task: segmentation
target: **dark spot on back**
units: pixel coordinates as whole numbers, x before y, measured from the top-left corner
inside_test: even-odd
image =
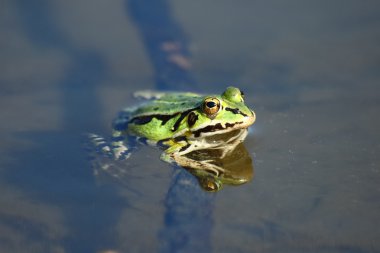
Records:
[[[139,125],[143,125],[149,123],[153,118],[157,118],[155,119],[162,121],[161,125],[165,125],[169,120],[178,116],[179,112],[174,113],[169,115],[161,114],[142,116],[135,117],[129,120],[127,123],[133,123]],[[177,130],[178,129],[181,122],[187,115],[188,113],[197,108],[192,108],[194,109],[189,109],[188,111],[182,112],[173,126],[172,132],[173,130],[173,132]]]
[[[180,116],[177,120],[173,126],[172,130],[174,133],[177,129],[178,130],[179,127],[181,122],[190,112],[194,110],[195,109],[192,109],[188,110],[184,112],[182,112]]]
[[[170,119],[178,115],[178,112],[177,114],[169,115],[155,115],[141,116],[133,118],[129,121],[129,123],[133,123],[139,125],[143,125],[148,123],[154,118],[158,119],[158,120],[162,121],[161,125],[165,125]]]
[[[136,125],[141,125],[149,123],[152,119],[154,117],[148,116],[143,116],[139,117],[136,117],[131,119],[130,122],[131,123],[138,124]]]
[[[195,124],[198,119],[198,115],[197,114],[196,115],[193,111],[189,113],[187,121],[188,122],[188,126],[191,127]]]

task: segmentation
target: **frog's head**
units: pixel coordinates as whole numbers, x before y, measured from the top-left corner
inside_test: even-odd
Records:
[[[244,93],[237,88],[233,87],[229,87],[219,96],[209,96],[205,97],[196,115],[189,115],[188,121],[191,131],[194,133],[195,137],[213,135],[217,133],[226,133],[234,130],[246,128],[253,124],[256,118],[255,113],[244,104]],[[195,119],[191,119],[192,116]]]

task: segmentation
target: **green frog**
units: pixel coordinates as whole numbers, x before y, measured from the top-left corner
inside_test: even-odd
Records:
[[[131,137],[147,144],[161,147],[165,150],[161,155],[161,160],[194,170],[196,175],[202,175],[203,179],[209,177],[203,175],[212,175],[212,178],[220,178],[225,171],[223,167],[215,163],[213,159],[202,159],[192,154],[206,150],[219,150],[221,159],[232,152],[245,138],[247,134],[247,128],[255,122],[256,117],[254,111],[247,107],[244,102],[244,93],[236,87],[229,87],[220,95],[202,95],[188,92],[184,93],[176,92],[169,93],[155,92],[137,92],[135,96],[148,99],[147,102],[137,107],[123,109],[113,124],[112,140],[109,144],[103,138],[93,134],[91,138],[101,152],[119,160],[127,159],[131,153],[127,137]],[[221,183],[217,179],[215,188],[219,188]]]

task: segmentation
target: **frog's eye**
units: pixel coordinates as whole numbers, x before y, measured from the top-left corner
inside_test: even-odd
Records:
[[[210,98],[206,98],[204,101],[202,108],[205,114],[209,117],[214,117],[218,111],[219,111],[221,106],[220,102],[217,98],[213,98],[209,97]]]
[[[244,102],[244,92],[240,91],[238,88],[232,87],[228,87],[224,92],[221,97],[235,103],[239,103]]]
[[[206,191],[210,192],[214,192],[219,191],[222,187],[223,186],[222,182],[218,179],[210,176],[205,176],[207,177],[199,177],[198,180],[199,183],[202,188]]]

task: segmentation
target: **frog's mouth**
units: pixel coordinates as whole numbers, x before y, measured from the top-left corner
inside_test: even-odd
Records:
[[[223,123],[218,123],[214,125],[210,125],[203,128],[192,131],[192,133],[196,138],[202,136],[200,135],[205,136],[213,135],[216,133],[214,132],[221,133],[226,133],[234,130],[239,129],[247,128],[254,123],[255,119],[255,115],[253,112],[253,115],[248,117],[243,121],[241,121],[233,123],[229,123],[221,124]]]

